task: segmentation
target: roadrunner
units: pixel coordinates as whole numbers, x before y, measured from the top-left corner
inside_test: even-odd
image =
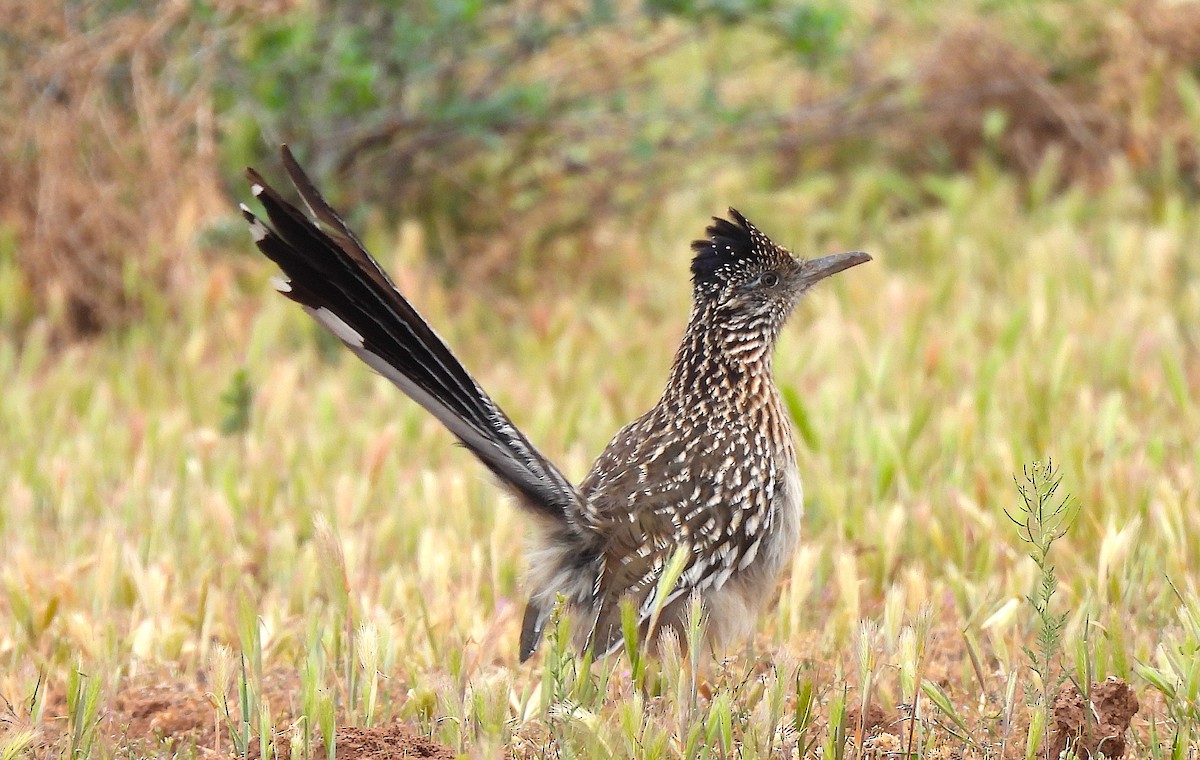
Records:
[[[789,421],[772,375],[772,354],[781,329],[801,297],[819,280],[870,260],[864,252],[841,253],[804,261],[777,245],[734,209],[707,228],[707,238],[692,243],[693,306],[663,394],[651,410],[618,432],[578,487],[540,453],[481,387],[326,202],[285,146],[281,155],[287,172],[315,221],[287,201],[254,170],[246,170],[254,193],[266,210],[268,224],[241,206],[256,245],[287,275],[275,285],[369,365],[431,413],[507,487],[536,523],[526,580],[529,595],[519,643],[522,662],[534,654],[560,594],[576,622],[578,645],[604,657],[622,646],[621,605],[627,599],[636,611],[642,639],[656,639],[663,630],[681,630],[693,595],[706,613],[708,645],[720,646],[746,635],[768,601],[798,542],[803,498]],[[683,569],[676,584],[658,599],[667,563]]]

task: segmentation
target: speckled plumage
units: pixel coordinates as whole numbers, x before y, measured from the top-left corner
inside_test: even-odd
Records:
[[[731,209],[732,220],[715,219],[705,239],[693,243],[693,309],[663,395],[651,410],[618,432],[577,489],[537,451],[471,377],[322,198],[285,148],[283,163],[322,229],[250,171],[254,193],[264,203],[271,225],[265,225],[243,206],[255,242],[290,278],[278,287],[365,360],[437,417],[507,486],[537,521],[526,583],[530,594],[521,637],[521,659],[535,652],[559,594],[577,619],[579,643],[604,655],[621,644],[620,601],[629,598],[638,610],[643,637],[680,626],[692,594],[699,597],[707,613],[709,638],[718,645],[744,635],[769,598],[798,541],[802,494],[788,418],[772,376],[771,365],[776,338],[801,295],[819,279],[870,259],[862,253],[839,254],[807,262],[798,260]],[[654,598],[664,566],[682,545],[688,554],[682,577],[664,601]],[[653,633],[649,629],[655,608],[660,610]]]

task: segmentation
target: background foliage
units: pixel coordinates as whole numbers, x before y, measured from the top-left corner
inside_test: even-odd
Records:
[[[1191,3],[1090,3],[1084,14],[1073,3],[942,5],[919,2],[853,12],[842,4],[800,0],[481,2],[477,0],[241,3],[231,0],[25,4],[10,0],[0,52],[5,64],[0,204],[20,276],[33,297],[6,310],[19,326],[47,312],[55,332],[85,335],[175,302],[188,281],[197,248],[223,247],[230,229],[229,196],[247,163],[273,170],[276,144],[289,141],[339,202],[359,215],[412,220],[423,229],[428,255],[450,274],[528,295],[544,267],[586,265],[601,283],[619,274],[601,251],[624,224],[646,225],[659,213],[666,178],[674,189],[703,185],[739,166],[766,188],[785,187],[808,172],[876,163],[904,174],[963,170],[984,159],[1029,178],[1044,170],[1054,182],[1111,182],[1113,159],[1125,159],[1149,187],[1194,180],[1200,97],[1193,71],[1200,58],[1200,14]],[[924,204],[929,194],[911,190],[894,193],[899,203]]]

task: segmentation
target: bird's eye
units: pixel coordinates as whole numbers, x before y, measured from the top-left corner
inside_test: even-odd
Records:
[[[768,272],[761,276],[760,281],[763,286],[768,287],[776,287],[779,283],[779,277],[776,273]]]

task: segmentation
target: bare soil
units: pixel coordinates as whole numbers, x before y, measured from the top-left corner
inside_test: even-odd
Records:
[[[176,746],[195,746],[198,750],[209,749],[216,752],[218,747],[229,747],[228,736],[218,738],[220,726],[214,721],[215,709],[198,688],[176,681],[167,681],[122,692],[117,697],[105,721],[115,743],[131,746],[143,746],[149,743],[169,742]]]
[[[131,752],[159,750],[166,747],[194,749],[198,757],[230,757],[234,755],[227,726],[217,720],[218,711],[202,687],[177,680],[162,680],[155,683],[130,687],[118,694],[104,722],[113,745]],[[452,749],[418,733],[413,727],[400,723],[376,727],[339,726],[336,730],[337,758],[349,760],[390,760],[404,758],[453,758],[457,755]],[[299,688],[293,675],[277,672],[264,677],[264,695],[274,705],[286,706]],[[275,756],[284,760],[290,758],[290,736],[279,730],[274,742]],[[259,758],[258,740],[253,740],[249,749],[250,758]],[[317,747],[314,756],[319,760],[326,757],[324,747]]]
[[[864,738],[874,736],[882,732],[896,733],[898,724],[896,714],[886,712],[878,705],[873,703],[869,706],[864,720],[860,706],[855,706],[848,708],[846,724],[849,735],[853,737],[860,732]]]
[[[1061,689],[1056,698],[1052,714],[1052,729],[1048,757],[1057,758],[1068,746],[1080,760],[1088,760],[1101,756],[1112,759],[1124,757],[1126,750],[1126,736],[1133,716],[1138,712],[1140,705],[1131,687],[1122,680],[1111,677],[1102,682],[1092,684],[1090,712],[1085,699],[1074,684],[1068,684]]]
[[[176,751],[202,758],[226,758],[234,756],[229,731],[210,684],[181,678],[177,675],[158,671],[123,684],[105,707],[100,742],[117,756],[155,756]],[[1047,739],[1038,756],[1056,758],[1068,747],[1082,760],[1125,758],[1133,733],[1144,733],[1146,715],[1161,715],[1163,709],[1151,691],[1142,705],[1129,685],[1114,677],[1090,686],[1091,707],[1072,684],[1065,685],[1054,700]],[[353,760],[386,760],[390,758],[452,758],[454,750],[423,735],[419,729],[399,721],[373,727],[343,726],[336,728],[337,757]],[[847,751],[855,757],[887,757],[906,750],[911,725],[907,706],[889,707],[895,698],[882,697],[882,704],[872,703],[864,717],[857,705],[850,705],[846,715]],[[261,689],[276,718],[274,756],[290,759],[292,712],[301,688],[294,672],[279,670],[264,675]],[[957,704],[968,700],[960,677],[953,676],[955,667],[962,671],[965,656],[958,637],[949,632],[932,637],[927,674],[943,685]],[[545,723],[533,720],[516,729],[507,753],[509,757],[540,758],[556,746],[554,734]],[[64,745],[65,720],[66,704],[61,694],[51,694],[47,700],[47,720],[38,729],[37,746],[49,756]],[[980,716],[967,711],[965,717],[980,745],[1000,749],[999,737],[982,726],[974,733]],[[836,679],[828,663],[812,662],[812,675],[819,684]],[[1006,741],[1000,754],[1008,759],[1022,756],[1024,741]],[[1022,738],[1028,729],[1027,714],[1019,709],[1010,736]],[[259,742],[255,736],[248,751],[251,758],[259,757]],[[994,700],[981,710],[991,715],[1000,707]],[[817,715],[815,729],[824,731],[826,716]],[[326,756],[318,740],[313,746],[317,759]],[[701,682],[701,700],[707,699],[708,682]],[[400,704],[405,697],[398,692],[392,704]],[[1130,727],[1135,718],[1140,722],[1131,734]],[[229,705],[237,721],[235,702]],[[0,737],[6,726],[0,720]],[[735,665],[731,672],[742,673]]]
[[[338,729],[336,743],[336,757],[352,760],[390,760],[404,758],[431,758],[453,760],[457,754],[449,747],[417,734],[410,728],[401,723],[386,727],[364,728],[347,727]],[[325,757],[322,752],[317,757]]]

